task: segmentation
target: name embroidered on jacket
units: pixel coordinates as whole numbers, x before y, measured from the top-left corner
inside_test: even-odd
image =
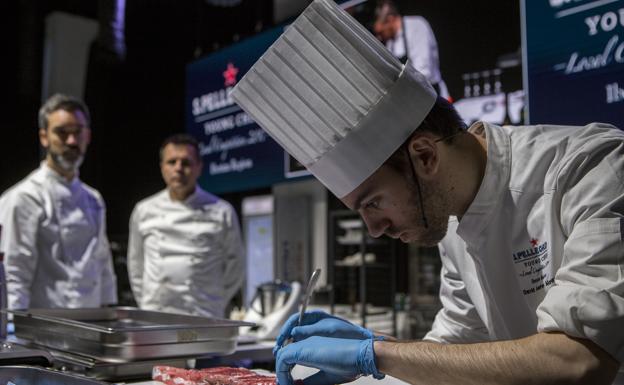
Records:
[[[529,242],[532,247],[518,251],[512,254],[513,259],[518,275],[522,279],[523,293],[525,295],[533,294],[555,283],[553,279],[549,270],[550,261],[548,251],[548,242],[544,242],[540,243],[539,239],[535,238],[531,238]]]
[[[527,259],[530,259],[541,256],[548,252],[548,242],[546,242],[539,244],[539,240],[535,239],[531,239],[531,243],[534,247],[519,251],[512,254],[514,263],[518,263],[523,261]]]

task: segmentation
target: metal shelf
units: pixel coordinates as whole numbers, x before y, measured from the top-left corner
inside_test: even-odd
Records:
[[[367,263],[365,264],[366,268],[370,268],[385,269],[392,268],[392,264],[374,263]],[[335,261],[333,265],[338,267],[355,268],[359,268],[363,265],[362,264],[358,264],[354,265],[351,264],[341,263],[341,261]]]
[[[372,238],[365,233],[366,228],[356,212],[345,210],[329,211],[328,242],[328,279],[334,289],[330,293],[330,307],[333,315],[336,305],[336,288],[344,289],[350,292],[352,307],[356,305],[355,301],[357,296],[358,317],[361,321],[363,326],[366,327],[368,317],[372,315],[368,309],[371,294],[379,294],[388,291],[387,305],[388,309],[392,308],[392,331],[395,336],[397,332],[396,309],[394,309],[394,299],[396,292],[396,280],[397,272],[396,267],[397,241],[389,238]],[[356,250],[363,256],[374,250],[377,261],[369,263],[363,263],[347,264],[338,259],[345,257],[342,252],[339,258],[338,251],[341,247]],[[380,276],[386,277],[389,285],[389,291],[388,285],[369,287],[370,276],[371,272]],[[341,275],[347,274],[347,283],[336,281],[336,270],[342,271]],[[355,239],[345,240],[340,238],[345,236],[342,232]],[[373,287],[377,291],[372,291]]]

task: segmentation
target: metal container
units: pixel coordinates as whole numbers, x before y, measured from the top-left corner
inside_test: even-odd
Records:
[[[27,385],[37,384],[54,385],[105,385],[107,383],[79,376],[38,367],[28,366],[0,366],[0,384]]]
[[[0,342],[0,366],[9,365],[33,365],[50,366],[53,361],[52,355],[47,351],[35,349],[31,349],[8,341]],[[0,382],[0,385],[5,385],[4,383]]]
[[[141,380],[151,378],[152,370],[154,366],[170,366],[183,368],[187,366],[187,359],[173,358],[157,360],[141,361],[134,361],[122,363],[109,363],[96,360],[92,358],[85,357],[57,351],[50,351],[54,359],[54,367],[63,371],[67,371],[100,380],[117,381]]]
[[[235,350],[239,327],[254,325],[246,322],[156,312],[124,307],[112,307],[110,308],[76,309],[43,309],[13,310],[16,337],[30,341],[37,345],[94,358],[102,361],[116,363],[174,357],[186,357],[206,355],[221,355],[231,353]]]

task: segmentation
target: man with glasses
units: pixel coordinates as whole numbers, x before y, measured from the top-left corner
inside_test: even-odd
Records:
[[[13,309],[64,307],[69,308],[96,307],[117,303],[116,282],[109,245],[106,234],[105,206],[102,198],[96,190],[80,181],[79,170],[91,138],[90,119],[88,108],[82,101],[68,95],[56,94],[48,99],[39,110],[39,141],[46,151],[46,155],[39,168],[4,193],[0,199],[0,223],[3,227],[2,243],[0,247],[5,253],[5,260],[8,297],[8,308]]]

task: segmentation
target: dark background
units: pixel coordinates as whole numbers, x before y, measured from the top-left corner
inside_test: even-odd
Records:
[[[2,123],[0,171],[0,191],[4,191],[37,167],[40,160],[40,151],[37,135],[37,112],[41,103],[44,17],[53,11],[62,11],[100,20],[100,36],[91,47],[84,97],[92,112],[93,140],[81,171],[81,179],[101,192],[108,206],[108,229],[111,240],[126,238],[129,214],[137,201],[163,188],[158,166],[158,146],[167,135],[184,130],[184,96],[185,65],[193,60],[274,25],[272,0],[243,0],[240,5],[228,8],[213,6],[201,0],[126,0],[126,35],[127,55],[125,59],[117,57],[107,43],[107,11],[112,0],[15,0],[0,2],[0,30],[3,68],[1,109]],[[461,78],[462,73],[494,68],[501,55],[520,52],[520,23],[519,2],[511,0],[493,1],[480,0],[465,2],[446,0],[396,1],[404,13],[424,15],[430,23],[438,40],[442,74],[453,96],[459,95],[463,86]],[[373,6],[371,1],[357,8],[359,18],[366,25]],[[223,195],[238,208],[243,193]],[[519,85],[520,79],[516,75],[513,81]],[[248,193],[266,193],[267,189]]]

